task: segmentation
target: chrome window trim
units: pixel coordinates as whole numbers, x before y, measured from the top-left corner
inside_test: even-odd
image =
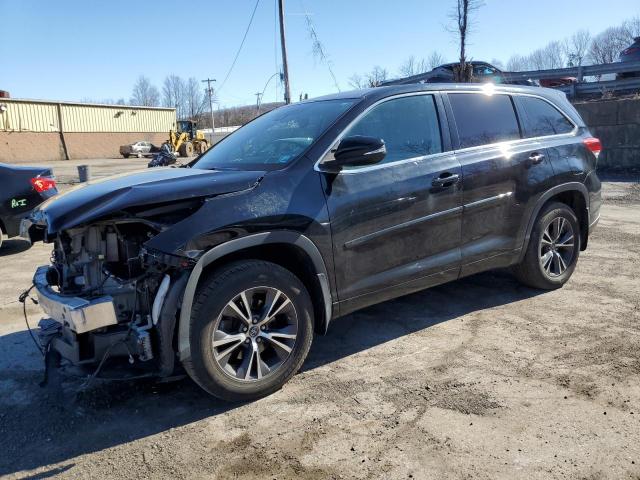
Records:
[[[375,102],[353,119],[323,153],[314,164],[314,170],[323,173],[352,174],[386,168],[403,164],[437,158],[489,148],[499,148],[507,146],[514,146],[540,140],[569,138],[577,135],[579,127],[559,106],[547,99],[534,93],[514,92],[494,92],[490,95],[527,96],[543,100],[560,112],[574,127],[572,131],[566,133],[524,138],[519,139],[480,145],[465,148],[405,159],[392,162],[333,172],[320,168],[323,159],[340,141],[351,126],[379,104],[398,98],[422,95],[434,95],[438,93],[446,94],[455,93],[470,93],[484,95],[488,94],[478,90],[431,90],[398,94],[383,98]]]

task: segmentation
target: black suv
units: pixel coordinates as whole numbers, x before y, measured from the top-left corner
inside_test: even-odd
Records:
[[[40,322],[40,333],[53,366],[62,358],[100,376],[123,371],[128,359],[136,375],[170,376],[180,364],[204,390],[224,399],[243,400],[266,395],[281,387],[302,365],[315,333],[324,333],[332,320],[364,307],[488,269],[511,266],[519,280],[538,289],[560,288],[569,278],[599,216],[601,197],[596,168],[600,145],[561,92],[539,88],[441,84],[396,86],[333,95],[279,108],[252,121],[183,168],[160,168],[106,179],[48,200],[22,226],[32,239],[55,243],[51,265],[40,267],[33,278],[42,309],[51,317]]]

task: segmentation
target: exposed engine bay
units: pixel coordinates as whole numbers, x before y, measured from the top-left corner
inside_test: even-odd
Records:
[[[46,348],[51,345],[61,356],[75,365],[91,365],[101,363],[108,358],[124,357],[130,363],[149,361],[148,369],[157,370],[157,362],[151,362],[157,355],[162,342],[158,327],[160,312],[171,281],[171,268],[156,262],[149,262],[143,248],[144,243],[159,233],[162,226],[143,219],[121,219],[104,221],[85,226],[81,226],[60,232],[55,239],[51,265],[39,268],[35,278],[39,301],[44,311],[51,317],[40,322],[41,341]]]

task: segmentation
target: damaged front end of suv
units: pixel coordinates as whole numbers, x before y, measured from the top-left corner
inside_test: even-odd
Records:
[[[176,361],[175,328],[183,292],[199,253],[168,245],[164,250],[148,246],[151,240],[176,236],[172,229],[193,234],[192,216],[216,197],[250,189],[260,180],[260,174],[226,174],[222,172],[171,168],[112,178],[70,191],[45,203],[23,222],[22,231],[32,240],[53,244],[51,264],[40,266],[34,276],[34,286],[39,303],[48,317],[40,321],[40,341],[48,356],[47,366],[72,365],[95,375],[101,369],[105,377],[157,376],[166,377],[173,373]],[[115,368],[123,364],[130,364],[127,369]]]

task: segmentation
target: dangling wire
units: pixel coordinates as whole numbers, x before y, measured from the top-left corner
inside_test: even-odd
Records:
[[[339,93],[341,90],[336,77],[333,71],[333,65],[325,51],[325,48],[319,39],[316,29],[309,13],[304,4],[303,0],[299,0],[303,10],[309,35],[312,41],[312,50],[314,57],[318,57],[320,61],[325,63],[335,86]]]
[[[38,341],[36,339],[33,333],[29,323],[27,314],[26,309],[26,299],[29,298],[34,304],[38,304],[37,300],[29,296],[30,291],[36,286],[32,284],[27,290],[20,294],[18,301],[23,304],[23,312],[26,325],[29,333],[36,347],[42,356],[44,356],[45,352]]]

